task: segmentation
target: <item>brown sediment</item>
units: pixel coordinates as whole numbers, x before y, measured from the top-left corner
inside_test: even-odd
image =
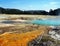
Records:
[[[0,35],[0,46],[27,46],[28,42],[36,38],[40,35],[44,34],[45,31],[46,33],[46,28],[44,26],[43,28],[36,30],[24,33],[20,33],[8,32]]]

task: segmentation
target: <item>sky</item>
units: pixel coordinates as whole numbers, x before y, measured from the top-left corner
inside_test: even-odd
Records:
[[[60,0],[0,0],[0,7],[7,8],[13,8],[23,10],[44,10],[49,11],[51,9],[55,9],[60,8]]]

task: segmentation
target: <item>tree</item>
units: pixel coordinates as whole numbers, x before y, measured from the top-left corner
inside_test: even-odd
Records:
[[[54,11],[51,9],[50,8],[49,15],[54,15]]]
[[[54,11],[55,15],[60,15],[60,8],[56,9]]]
[[[6,14],[22,14],[22,11],[17,9],[6,9]]]
[[[0,8],[0,14],[4,14],[5,13],[5,9],[1,7]]]

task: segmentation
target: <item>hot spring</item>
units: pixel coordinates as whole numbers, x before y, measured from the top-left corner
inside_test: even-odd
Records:
[[[31,23],[41,25],[45,25],[56,26],[60,26],[60,18],[57,18],[53,19],[48,19],[42,20],[44,19],[38,20],[32,20]]]

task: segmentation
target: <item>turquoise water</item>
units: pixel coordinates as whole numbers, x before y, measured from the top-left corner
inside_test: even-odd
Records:
[[[32,20],[32,22],[30,23],[42,25],[47,25],[56,26],[60,26],[60,19],[48,19],[44,20]]]

